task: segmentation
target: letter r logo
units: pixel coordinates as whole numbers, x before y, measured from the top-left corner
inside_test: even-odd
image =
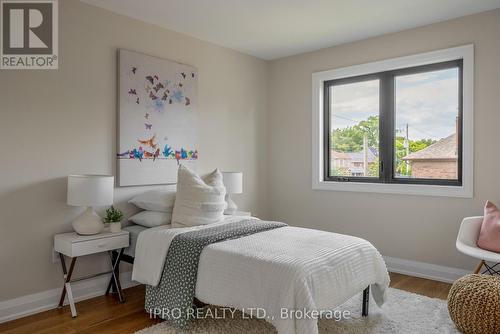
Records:
[[[50,1],[45,2],[41,1],[34,2],[26,1],[2,1],[2,36],[3,54],[21,54],[25,55],[36,54],[53,54],[53,8],[54,4]]]

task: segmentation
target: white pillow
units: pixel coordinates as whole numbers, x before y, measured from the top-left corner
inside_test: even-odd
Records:
[[[203,177],[203,178],[191,171],[186,166],[181,165],[178,170],[177,193],[172,218],[172,223],[173,227],[193,226],[210,224],[222,220],[224,216],[223,214],[226,207],[225,197],[226,191],[222,179],[222,175],[218,169]]]
[[[153,190],[138,195],[131,199],[129,202],[145,210],[153,211],[168,212],[172,213],[173,209],[176,195],[175,191],[157,190]]]
[[[153,227],[170,224],[172,215],[171,213],[154,211],[142,211],[133,216],[128,219],[136,224],[141,225],[145,227]]]

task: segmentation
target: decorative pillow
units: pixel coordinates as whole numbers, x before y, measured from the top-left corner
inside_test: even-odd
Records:
[[[141,225],[145,227],[154,227],[164,225],[171,224],[171,220],[172,214],[167,212],[149,211],[142,211],[133,216],[128,219],[136,224]]]
[[[198,175],[190,170],[186,166],[181,165],[178,170],[177,193],[172,218],[173,227],[193,226],[211,224],[219,221],[223,219],[226,206],[225,198],[226,190],[223,184],[221,172],[217,169],[202,178]]]
[[[491,251],[495,252],[500,253],[500,210],[491,202],[487,201],[484,210],[484,216],[477,244],[480,248]]]
[[[172,213],[173,209],[176,195],[175,191],[159,190],[153,190],[141,194],[134,197],[129,202],[145,210],[153,211],[168,212]]]

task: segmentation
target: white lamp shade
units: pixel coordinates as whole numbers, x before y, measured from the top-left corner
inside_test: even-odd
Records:
[[[104,206],[113,204],[114,184],[114,177],[106,175],[68,175],[67,196],[67,204],[73,206]]]
[[[243,191],[243,173],[241,172],[222,172],[223,178],[223,182],[227,193],[236,194],[241,194]]]

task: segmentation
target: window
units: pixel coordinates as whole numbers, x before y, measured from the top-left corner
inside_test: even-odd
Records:
[[[325,179],[340,182],[377,182],[461,185],[461,139],[461,79],[462,59],[453,61],[383,72],[362,76],[343,78],[324,82],[325,100],[324,109],[325,129]]]
[[[472,45],[424,54],[318,73],[313,75],[313,131],[313,167],[313,186],[317,189],[373,191],[470,197],[472,192]]]

